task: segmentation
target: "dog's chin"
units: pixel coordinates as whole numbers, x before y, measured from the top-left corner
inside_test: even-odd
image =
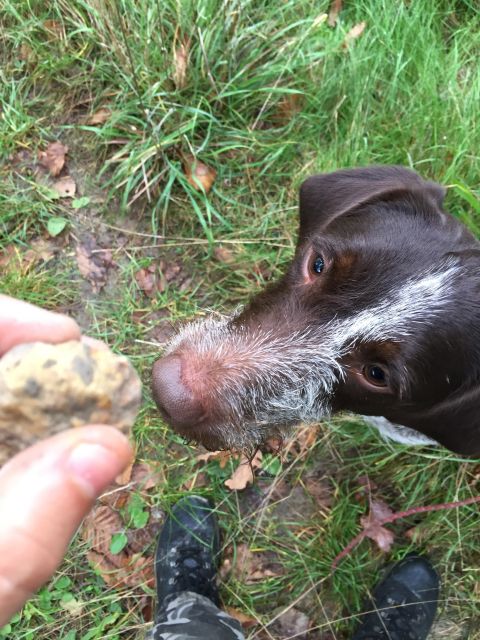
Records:
[[[241,425],[233,424],[198,425],[194,428],[183,428],[179,426],[172,425],[173,430],[189,443],[201,445],[209,451],[226,450],[241,453],[248,457],[254,454],[257,449],[273,441],[281,443],[291,434],[292,426],[269,424],[246,423]]]

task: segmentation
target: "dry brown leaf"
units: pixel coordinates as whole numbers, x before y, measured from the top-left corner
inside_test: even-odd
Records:
[[[55,177],[59,175],[65,164],[65,157],[68,152],[68,146],[64,145],[60,142],[56,141],[57,142],[50,143],[45,151],[40,151],[38,154],[38,161],[40,165],[47,169],[52,176]]]
[[[362,475],[357,478],[355,482],[358,488],[355,492],[355,497],[358,502],[370,501],[372,494],[378,490],[377,484],[367,475]]]
[[[175,49],[174,54],[174,61],[173,59],[174,66],[173,79],[177,89],[181,89],[185,87],[187,74],[190,43],[188,39],[184,39]]]
[[[328,510],[331,508],[333,501],[333,494],[332,487],[327,477],[322,477],[310,476],[305,479],[305,489],[314,499],[321,510]]]
[[[140,289],[149,297],[154,297],[157,292],[157,287],[156,266],[152,264],[148,267],[139,269],[135,274],[135,279]]]
[[[144,557],[140,554],[134,554],[131,556],[123,555],[121,563],[117,566],[112,563],[111,559],[95,551],[88,551],[87,558],[91,565],[98,571],[105,583],[113,588],[126,587],[134,588],[145,585],[153,589],[155,580],[154,573],[154,563],[152,559]]]
[[[361,36],[364,31],[366,27],[366,21],[363,21],[353,26],[346,35],[344,41],[342,45],[343,48],[348,48],[353,41]]]
[[[233,572],[237,580],[250,584],[264,580],[271,577],[276,577],[280,574],[275,565],[275,555],[262,552],[254,552],[246,544],[242,543],[236,546],[234,564],[230,559],[230,566],[227,565],[223,570],[224,576],[226,569]]]
[[[33,61],[35,57],[34,53],[32,49],[28,44],[24,43],[22,43],[20,47],[19,54],[20,61],[21,60],[27,62]]]
[[[126,533],[128,541],[127,551],[130,553],[144,553],[147,548],[150,547],[157,538],[160,532],[164,518],[164,513],[161,512],[162,517],[154,519],[152,513],[151,515],[149,523],[143,527],[138,529],[129,529]]]
[[[35,264],[40,261],[47,262],[52,259],[59,248],[58,245],[58,240],[52,239],[46,239],[42,237],[38,237],[30,243],[30,247],[24,254],[24,261],[29,264]]]
[[[427,525],[429,524],[421,523],[408,529],[402,534],[412,542],[418,545],[428,542],[432,535],[431,528]]]
[[[110,586],[113,586],[117,584],[117,574],[119,567],[117,567],[103,555],[97,552],[91,550],[86,553],[89,562],[100,575],[106,584]]]
[[[275,629],[278,629],[279,635],[282,638],[295,638],[298,640],[305,640],[310,626],[310,621],[307,615],[303,612],[296,608],[292,607],[279,613],[275,623]]]
[[[18,249],[15,245],[11,244],[3,249],[0,253],[0,267],[2,267],[2,270],[6,270],[21,263],[20,253]]]
[[[260,624],[260,621],[256,618],[252,617],[233,607],[228,606],[224,609],[230,616],[237,620],[241,624],[244,629],[248,629],[256,625]]]
[[[161,466],[154,466],[144,461],[134,465],[130,482],[135,486],[145,491],[164,485],[165,479],[164,472]]]
[[[61,600],[60,603],[60,607],[73,617],[77,617],[81,615],[84,611],[85,607],[85,602],[75,599],[77,598],[73,598],[67,601]]]
[[[52,35],[59,39],[63,36],[63,28],[61,22],[54,20],[45,20],[43,23],[44,28]]]
[[[333,0],[330,6],[327,23],[330,27],[334,27],[336,25],[340,11],[342,10],[343,0]]]
[[[190,480],[183,485],[183,488],[187,491],[192,491],[193,489],[197,489],[207,487],[209,484],[209,480],[207,474],[202,472],[197,472]]]
[[[125,573],[123,577],[123,583],[129,587],[136,587],[142,585],[148,586],[150,588],[154,588],[155,584],[154,562],[152,558],[144,557],[140,554],[134,554],[130,559],[128,563],[125,567]]]
[[[155,605],[154,598],[150,596],[144,595],[139,598],[135,598],[135,604],[134,606],[136,611],[139,611],[144,622],[153,622],[154,618],[155,609]]]
[[[373,540],[378,546],[381,551],[385,552],[389,551],[394,541],[394,536],[393,532],[387,529],[379,523],[384,519],[390,517],[393,513],[389,506],[384,502],[380,500],[372,500],[370,503],[370,511],[368,516],[362,516],[360,521],[366,536]]]
[[[254,478],[254,469],[262,467],[262,453],[258,450],[251,460],[242,454],[239,465],[232,475],[224,484],[231,490],[237,491],[238,490],[242,490],[246,488],[248,484],[252,483]]]
[[[161,468],[155,469],[145,462],[130,464],[122,474],[115,479],[115,484],[119,486],[106,492],[99,498],[101,503],[109,506],[115,509],[120,509],[124,507],[130,498],[133,489],[144,491],[148,491],[153,488],[158,487],[163,485],[165,481],[164,473]]]
[[[124,551],[114,555],[110,553],[110,545],[112,536],[116,533],[123,531],[123,523],[119,514],[110,507],[106,505],[98,505],[89,514],[85,519],[81,531],[81,536],[83,540],[89,544],[92,550],[106,557],[113,565],[117,567],[121,566],[126,556]]]
[[[105,286],[107,279],[108,269],[114,265],[111,252],[107,250],[99,248],[93,237],[87,237],[82,244],[77,245],[76,252],[77,265],[82,276],[88,280],[92,286],[93,291],[97,293]]]
[[[109,119],[112,114],[111,110],[107,107],[101,107],[87,119],[86,124],[94,126],[98,126],[103,124]]]
[[[305,97],[301,94],[295,93],[296,94],[289,93],[281,98],[277,105],[276,111],[273,117],[276,123],[281,126],[287,125],[297,113],[301,111]]]
[[[302,456],[309,451],[314,445],[317,439],[318,435],[318,428],[314,425],[307,425],[302,427],[297,431],[295,435],[295,439],[299,446],[299,455]]]
[[[53,183],[52,188],[58,193],[60,197],[65,198],[73,198],[76,192],[76,184],[71,176],[67,175],[58,179]]]
[[[235,459],[239,457],[238,454],[235,454],[230,451],[221,450],[219,451],[209,451],[203,454],[196,455],[196,460],[200,462],[207,462],[211,460],[217,460],[219,463],[221,469],[225,468],[225,467],[230,459]]]
[[[216,177],[216,171],[212,168],[196,159],[192,156],[186,156],[184,159],[184,168],[188,183],[197,190],[208,193],[213,185]]]
[[[115,483],[118,485],[126,485],[130,482],[132,474],[133,467],[136,461],[132,460],[128,466],[124,469],[124,471],[115,478]]]
[[[214,249],[214,255],[217,260],[225,264],[231,264],[236,261],[234,253],[229,249],[222,246],[216,246]]]

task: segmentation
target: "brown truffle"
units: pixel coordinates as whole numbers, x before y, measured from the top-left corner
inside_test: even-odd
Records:
[[[141,382],[136,372],[126,357],[117,355],[102,347],[78,341],[70,341],[54,345],[40,342],[19,345],[12,349],[0,359],[0,465],[20,450],[37,441],[63,430],[89,424],[106,424],[114,426],[127,433],[134,422],[141,403]]]

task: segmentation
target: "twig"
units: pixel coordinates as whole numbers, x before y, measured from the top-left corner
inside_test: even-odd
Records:
[[[457,508],[480,502],[480,495],[459,501],[438,504],[426,506],[421,506],[413,507],[404,511],[397,512],[387,517],[380,520],[376,523],[380,526],[395,522],[396,520],[417,514]],[[367,531],[365,530],[352,539],[349,543],[335,558],[332,563],[332,571],[335,571],[340,561],[344,558],[366,537]]]

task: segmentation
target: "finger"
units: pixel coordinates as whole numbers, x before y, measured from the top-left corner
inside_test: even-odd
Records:
[[[48,580],[61,562],[70,540],[97,497],[125,467],[131,459],[132,453],[127,439],[118,431],[111,427],[101,426],[80,428],[62,433],[23,452],[6,464],[0,471],[0,628],[44,582]]]
[[[47,311],[25,302],[0,294],[0,356],[17,344],[28,342],[41,341],[52,343],[58,343],[70,340],[78,340],[80,336],[80,329],[73,319],[63,315]]]

